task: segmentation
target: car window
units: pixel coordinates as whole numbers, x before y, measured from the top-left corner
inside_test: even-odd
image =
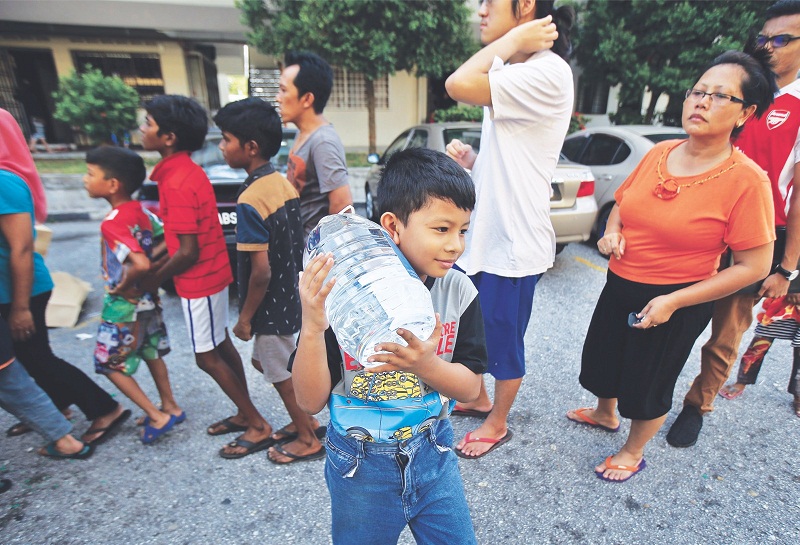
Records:
[[[395,139],[386,149],[384,153],[379,162],[379,164],[385,164],[391,156],[396,152],[401,150],[405,148],[405,145],[411,131],[407,130]]]
[[[608,165],[615,164],[615,157],[620,147],[624,142],[618,138],[612,136],[600,134],[593,134],[581,158],[580,162],[586,165]]]
[[[580,156],[588,140],[588,136],[575,136],[566,140],[563,145],[561,151],[564,156],[571,161],[580,163]]]
[[[688,137],[688,135],[684,133],[662,133],[658,134],[652,134],[644,135],[646,138],[654,143],[658,143],[663,141],[677,139],[683,139]]]
[[[222,136],[216,135],[207,137],[201,148],[193,152],[191,156],[194,161],[203,168],[207,168],[216,165],[226,165],[221,151],[219,148],[219,144]]]
[[[428,131],[421,129],[419,129],[414,131],[405,149],[412,148],[423,148],[427,147],[428,137]]]
[[[443,140],[445,145],[449,144],[453,139],[457,139],[466,144],[470,145],[476,153],[479,152],[480,146],[480,140],[481,136],[480,129],[459,128],[457,129],[445,129],[443,132]]]
[[[611,164],[618,164],[622,162],[630,156],[631,152],[631,148],[626,144],[622,142],[612,160]]]

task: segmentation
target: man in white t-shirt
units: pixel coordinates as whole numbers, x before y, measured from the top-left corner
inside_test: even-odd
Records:
[[[463,458],[478,458],[509,440],[507,418],[525,373],[524,336],[531,314],[535,286],[542,274],[553,265],[555,254],[555,235],[549,217],[551,183],[573,107],[573,81],[570,67],[564,59],[569,51],[568,33],[575,12],[564,8],[554,11],[552,1],[518,0],[483,1],[479,9],[481,40],[486,46],[466,62],[447,79],[446,88],[451,97],[461,102],[485,107],[480,152],[477,156],[470,146],[454,139],[447,147],[447,153],[463,166],[471,170],[476,187],[477,200],[466,239],[466,250],[457,264],[471,277],[479,292],[484,315],[490,372],[496,380],[493,405],[484,384],[476,402],[456,406],[453,415],[486,416],[484,423],[458,443],[455,451]]]

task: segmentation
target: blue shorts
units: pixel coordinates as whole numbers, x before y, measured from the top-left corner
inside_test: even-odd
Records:
[[[484,320],[488,358],[488,371],[495,379],[506,380],[522,378],[525,374],[525,356],[524,337],[531,315],[535,288],[542,274],[515,278],[504,277],[484,272],[480,272],[469,277],[478,290]]]

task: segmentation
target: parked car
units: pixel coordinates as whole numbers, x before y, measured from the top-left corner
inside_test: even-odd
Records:
[[[238,191],[247,174],[243,169],[233,169],[226,164],[219,146],[222,137],[220,129],[212,128],[209,132],[201,148],[192,153],[192,158],[206,173],[210,180],[213,187],[217,203],[218,215],[232,264],[236,264],[235,253],[236,249],[235,230],[237,222],[236,211],[236,199]],[[276,169],[283,173],[287,170],[288,156],[297,134],[297,129],[284,128],[282,142],[279,152],[271,160]],[[139,200],[149,209],[155,213],[159,214],[159,200],[157,184],[147,179],[139,192]]]
[[[551,183],[552,193],[550,204],[550,217],[556,234],[557,252],[561,251],[567,243],[585,241],[590,237],[597,213],[597,207],[594,197],[594,177],[588,168],[570,161],[562,155],[559,161]],[[474,122],[449,122],[425,124],[412,127],[403,132],[387,147],[382,156],[371,154],[368,159],[373,165],[368,174],[365,184],[365,209],[367,217],[377,222],[379,218],[378,187],[383,166],[391,155],[397,151],[415,147],[426,147],[443,153],[447,144],[453,139],[458,139],[472,146],[476,153],[480,148],[481,124]]]
[[[688,138],[681,127],[661,127],[650,125],[621,125],[590,128],[568,135],[562,148],[562,154],[572,161],[587,165],[592,171],[596,180],[595,195],[599,211],[593,232],[597,239],[603,236],[609,215],[614,203],[614,193],[638,164],[644,156],[656,143],[667,140]]]

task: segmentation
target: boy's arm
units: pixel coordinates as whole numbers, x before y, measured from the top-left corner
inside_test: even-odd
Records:
[[[325,279],[333,266],[332,253],[317,256],[311,260],[300,277],[299,290],[302,307],[302,324],[292,370],[292,380],[298,405],[308,414],[317,414],[323,409],[329,397],[332,384],[327,362],[325,335],[328,325],[324,310],[324,303],[333,286],[335,280],[325,283]]]
[[[488,74],[495,57],[499,57],[503,62],[507,62],[511,57],[519,53],[530,55],[536,52],[551,48],[558,35],[555,24],[552,23],[552,15],[541,19],[533,20],[515,27],[501,37],[481,49],[448,77],[445,84],[448,94],[455,100],[473,105],[492,106],[491,90]]]
[[[232,331],[235,336],[245,341],[252,339],[252,331],[251,322],[260,305],[267,293],[270,280],[271,280],[271,268],[267,251],[256,251],[254,252],[249,252],[251,261],[251,269],[248,281],[247,295],[240,312],[238,320]]]
[[[340,212],[345,208],[353,204],[353,200],[350,186],[346,185],[333,190],[328,193],[329,205],[329,214],[336,214]]]
[[[123,276],[120,282],[114,289],[109,291],[109,294],[119,296],[128,299],[135,299],[141,296],[142,290],[137,286],[137,282],[141,279],[149,272],[151,263],[144,252],[130,252],[125,259],[123,270]]]
[[[155,292],[164,281],[189,269],[196,263],[199,257],[199,251],[198,238],[197,234],[178,234],[179,246],[178,250],[162,265],[155,270],[143,283],[143,289],[146,291]]]
[[[369,372],[404,371],[412,372],[435,390],[448,397],[464,403],[476,400],[480,392],[481,376],[463,365],[446,361],[436,355],[442,333],[442,325],[437,312],[435,329],[430,337],[424,341],[405,329],[398,329],[397,333],[405,340],[408,346],[403,346],[397,343],[382,343],[376,346],[376,350],[388,352],[371,356],[368,361],[387,364],[366,370]]]

